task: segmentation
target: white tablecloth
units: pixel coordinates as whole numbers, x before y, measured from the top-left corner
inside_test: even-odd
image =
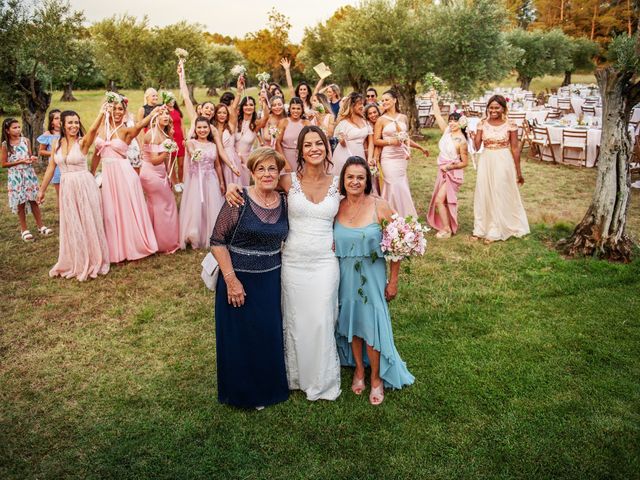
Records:
[[[569,99],[571,103],[573,109],[576,114],[582,113],[582,106],[585,102],[585,98],[580,97],[578,96],[572,95]],[[550,97],[548,101],[549,105],[555,108],[558,108],[558,96],[554,95]],[[564,99],[567,97],[561,97]]]

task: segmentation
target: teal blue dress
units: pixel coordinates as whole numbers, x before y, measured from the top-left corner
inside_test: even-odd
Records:
[[[341,365],[346,366],[355,366],[351,343],[353,336],[363,338],[365,342],[380,353],[380,375],[384,382],[385,388],[401,388],[414,382],[414,377],[408,370],[405,363],[401,358],[394,344],[389,310],[384,294],[386,283],[386,263],[380,247],[382,232],[379,223],[372,223],[364,227],[354,228],[345,227],[336,220],[334,227],[335,253],[339,260],[340,272],[339,301],[339,314],[336,330],[336,338]],[[363,353],[365,364],[369,365],[365,347]]]

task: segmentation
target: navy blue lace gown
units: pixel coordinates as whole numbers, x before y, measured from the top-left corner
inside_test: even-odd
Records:
[[[247,408],[272,405],[287,400],[289,392],[285,366],[281,304],[281,246],[288,233],[286,198],[282,195],[278,206],[271,209],[264,208],[253,201],[245,190],[245,207],[232,207],[225,203],[219,215],[211,237],[211,246],[224,246],[228,248],[234,269],[246,292],[245,305],[238,307],[228,304],[226,283],[220,274],[217,285],[215,304],[218,398],[221,403]]]

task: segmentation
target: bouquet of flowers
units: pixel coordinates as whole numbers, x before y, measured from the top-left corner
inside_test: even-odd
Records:
[[[105,93],[106,101],[107,103],[111,104],[120,102],[122,98],[118,93],[112,91],[108,91]]]
[[[162,144],[164,151],[170,153],[170,154],[175,152],[178,150],[178,146],[176,142],[170,139],[166,139]]]
[[[196,163],[201,161],[203,157],[203,150],[199,148],[197,149],[195,149],[191,155],[191,160]]]
[[[245,76],[246,74],[246,67],[243,65],[237,64],[231,69],[230,73],[235,77]]]
[[[324,106],[320,103],[319,103],[313,107],[315,111],[316,111],[321,114],[323,114],[325,113],[325,109]]]
[[[188,57],[188,55],[189,55],[187,51],[181,48],[176,48],[175,50],[175,54],[178,58],[180,63],[184,63]]]
[[[261,87],[267,85],[270,79],[270,74],[266,72],[262,72],[257,74],[256,77]]]
[[[397,132],[395,135],[397,139],[401,141],[403,143],[408,142],[410,137],[408,133],[404,131],[400,131],[402,132]]]
[[[393,214],[391,222],[383,221],[383,232],[381,244],[381,249],[386,259],[393,261],[399,261],[412,256],[419,256],[424,255],[426,248],[426,240],[424,234],[430,229],[419,223],[417,219],[413,217],[402,218],[397,214]]]
[[[280,130],[275,126],[271,125],[268,129],[269,134],[272,139],[276,139],[279,135],[280,134]]]
[[[434,74],[430,72],[425,75],[422,81],[423,91],[428,92],[434,90],[437,92],[442,93],[446,92],[448,89],[446,82]]]
[[[369,169],[372,176],[375,177],[379,176],[379,170],[377,166],[378,165],[369,165]]]
[[[160,95],[161,103],[162,105],[166,105],[172,102],[172,101],[176,101],[176,97],[173,93],[169,91],[161,90],[159,94]]]

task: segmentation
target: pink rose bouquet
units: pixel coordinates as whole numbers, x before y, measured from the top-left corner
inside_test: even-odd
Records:
[[[383,231],[381,245],[381,249],[386,259],[393,261],[399,261],[412,256],[420,256],[424,255],[426,248],[426,244],[425,233],[430,229],[420,224],[416,218],[412,217],[403,218],[397,214],[393,214],[391,222],[383,222]]]

